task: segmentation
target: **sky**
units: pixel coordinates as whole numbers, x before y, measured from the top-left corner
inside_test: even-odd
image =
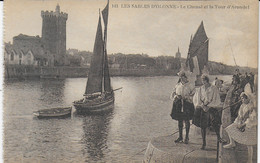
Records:
[[[183,58],[187,57],[188,49],[191,35],[194,35],[202,20],[203,21],[206,33],[209,38],[209,60],[219,62],[230,65],[236,65],[257,68],[258,24],[258,1],[254,0],[242,1],[244,0],[216,1],[201,1],[197,2],[193,1],[181,1],[120,1],[110,0],[108,27],[107,49],[109,54],[114,53],[120,53],[131,54],[144,53],[150,56],[174,56],[179,48]],[[4,7],[4,42],[12,42],[13,37],[19,35],[20,33],[32,36],[41,35],[42,20],[41,15],[41,10],[55,11],[55,6],[59,3],[61,11],[68,13],[67,28],[67,49],[74,48],[81,50],[93,51],[94,42],[98,20],[99,13],[106,5],[106,0],[76,0],[72,1],[66,0],[61,1],[51,0],[6,0]],[[178,6],[179,8],[153,8],[151,6],[160,5],[163,7],[166,5]],[[228,9],[228,5],[235,6],[246,6],[246,9]],[[202,5],[203,9],[188,9],[188,6],[199,6]],[[149,5],[149,8],[133,8],[137,5]],[[209,5],[214,6],[211,9],[203,7]],[[225,9],[216,7],[215,5],[221,6],[225,6]],[[186,7],[186,9],[180,8],[181,5]],[[118,4],[118,8],[112,7]],[[124,8],[129,5],[131,8]]]

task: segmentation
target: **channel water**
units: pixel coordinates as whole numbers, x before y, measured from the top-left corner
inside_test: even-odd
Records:
[[[38,119],[33,116],[32,112],[42,109],[65,106],[72,106],[73,101],[81,99],[84,93],[87,79],[83,78],[51,79],[19,80],[9,80],[4,82],[3,122],[4,126],[4,153],[4,158],[5,162],[84,162],[141,162],[144,152],[143,152],[151,138],[171,134],[177,130],[177,122],[172,120],[170,116],[172,102],[169,97],[174,87],[179,78],[175,76],[159,76],[155,77],[111,77],[113,89],[123,87],[123,89],[115,92],[115,103],[113,109],[105,114],[91,115],[78,115],[74,108],[71,117],[60,119]],[[217,76],[225,81],[230,82],[232,76]]]

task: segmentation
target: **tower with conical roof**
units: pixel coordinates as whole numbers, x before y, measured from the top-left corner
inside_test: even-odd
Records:
[[[178,48],[178,52],[175,54],[175,58],[181,58],[181,54],[179,50],[179,46]]]
[[[66,51],[66,22],[68,18],[68,14],[66,13],[60,12],[60,7],[58,3],[54,12],[52,11],[41,11],[42,23],[42,40],[44,44],[44,48],[50,51],[50,53],[54,55],[54,65],[56,66],[63,65],[64,63]]]

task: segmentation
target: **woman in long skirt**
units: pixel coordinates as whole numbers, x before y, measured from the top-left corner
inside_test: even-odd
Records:
[[[248,97],[250,96],[243,92],[241,95],[242,104],[239,109],[238,116],[232,124],[225,129],[229,135],[230,143],[222,147],[226,148],[230,148],[235,147],[235,141],[241,144],[247,145],[248,149],[248,163],[252,163],[253,153],[253,145],[257,145],[257,114],[254,107],[253,100]]]
[[[189,82],[188,81],[187,77],[184,72],[180,72],[179,75],[180,78],[179,81],[175,87],[175,88],[171,96],[173,100],[173,103],[171,115],[172,119],[177,120],[178,122],[179,133],[179,137],[175,141],[175,143],[178,143],[183,142],[183,122],[185,122],[186,131],[186,135],[184,143],[188,145],[189,139],[190,121],[193,117],[194,111],[194,106],[192,103],[191,96],[193,92],[193,88]]]

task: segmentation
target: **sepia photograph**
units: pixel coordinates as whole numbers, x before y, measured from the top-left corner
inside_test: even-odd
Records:
[[[3,125],[2,144],[3,162],[8,163],[157,163],[257,163],[258,89],[258,22],[259,12],[258,0],[215,0],[191,1],[128,0],[4,0],[3,5],[3,36],[2,97],[2,119]]]

